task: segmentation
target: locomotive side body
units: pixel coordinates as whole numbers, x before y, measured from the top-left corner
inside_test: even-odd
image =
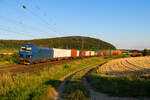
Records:
[[[45,61],[45,60],[53,58],[53,52],[52,48],[46,48],[42,47],[37,49],[33,52],[32,57],[30,61],[30,63],[35,63]]]

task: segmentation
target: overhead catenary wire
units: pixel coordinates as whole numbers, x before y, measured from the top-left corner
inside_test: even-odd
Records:
[[[54,29],[51,27],[51,25],[43,18],[34,12],[32,10],[28,9],[28,7],[26,5],[29,5],[29,4],[27,4],[25,5],[25,3],[24,4],[23,3],[21,4],[23,9],[24,8],[25,10],[28,11],[30,14],[32,14],[34,17],[36,17],[38,20],[40,20],[41,22],[47,25],[47,27],[51,31],[55,32],[55,33],[61,33],[55,30],[56,28]],[[40,9],[40,7],[39,6],[36,6],[37,9]],[[55,26],[56,24],[55,22],[53,26]],[[38,3],[39,3],[39,0],[38,0]],[[30,1],[31,2],[31,0]],[[28,2],[29,3],[29,2]],[[31,3],[30,3],[31,4]],[[38,8],[37,7],[38,7]]]
[[[10,32],[15,34],[18,34],[18,35],[24,35],[24,36],[28,36],[28,37],[38,37],[37,34],[40,33],[40,35],[42,35],[43,36],[43,34],[47,33],[47,34],[49,34],[49,32],[43,32],[42,30],[41,32],[38,31],[39,30],[39,28],[36,28],[34,27],[29,24],[29,25],[26,24],[21,21],[21,20],[20,21],[18,19],[15,19],[15,20],[6,16],[0,16],[1,18],[0,19],[3,20],[3,19],[9,22],[9,23],[15,24],[15,26],[20,27],[25,30],[20,32],[20,33],[19,30],[17,31],[14,30],[14,28],[11,26],[11,28],[5,26],[5,27],[4,26],[0,27],[0,30],[7,31],[7,32]],[[38,20],[40,20],[42,23],[46,24],[46,27],[48,27],[49,30],[55,32],[55,36],[57,33],[56,33],[56,30],[52,29],[51,24],[49,24],[49,22],[48,22],[43,18],[39,15],[34,12],[32,10],[28,9],[28,7],[24,6],[24,8],[29,13],[32,14],[33,16],[36,17]],[[16,0],[17,4],[18,7],[22,7],[23,4],[24,2],[23,0]],[[23,31],[27,31],[29,29],[32,30],[34,33],[36,29],[36,32],[38,32],[38,33],[34,34],[33,33],[30,32],[31,34],[28,34]],[[28,29],[24,29],[26,27],[27,28],[28,27]],[[32,33],[33,35],[31,35]],[[47,30],[47,31],[49,31]],[[30,0],[29,0],[30,1]],[[40,7],[39,8],[40,8]],[[1,25],[0,25],[1,26]],[[13,26],[14,26],[14,25]],[[21,26],[22,26],[22,27]],[[33,30],[34,30],[34,31]],[[28,32],[29,33],[29,32]],[[43,32],[43,33],[42,33]]]
[[[0,25],[1,26],[1,28],[4,27],[4,29],[6,29],[9,30],[10,29],[11,30],[12,27],[11,28],[9,26]],[[23,32],[20,32],[21,33],[27,34],[27,33],[29,34],[29,33],[32,34],[32,33],[29,32],[26,32],[26,33]],[[36,37],[39,36],[37,33],[36,36],[33,35],[30,35],[30,36],[33,36]],[[12,28],[15,29],[15,28]],[[41,35],[41,34],[40,35]]]
[[[20,5],[22,0],[16,0],[17,7],[18,6]]]
[[[52,29],[51,25],[43,18],[35,13],[32,10],[28,9],[28,7],[26,5],[30,5],[26,3],[29,3],[29,1],[31,2],[31,0],[25,2],[23,2],[23,0],[21,0],[21,1],[20,0],[16,0],[18,6],[20,7],[19,5],[21,5],[23,9],[24,8],[27,12],[31,14],[43,23],[46,24],[50,31],[56,32],[56,30],[55,29]],[[38,6],[38,9],[40,9],[40,7]],[[48,33],[48,32],[45,32],[45,33]],[[23,4],[23,3],[25,3]],[[36,30],[36,31],[38,31]],[[20,1],[20,2],[19,2]],[[22,2],[21,1],[22,1]],[[31,3],[30,3],[31,4]],[[25,5],[26,4],[26,5]],[[38,29],[38,28],[37,29]]]
[[[44,13],[41,15],[46,16],[47,16],[47,13],[41,9],[40,4],[41,6],[40,1],[41,0],[37,0],[35,1],[33,6],[35,6],[35,8],[39,11]],[[49,15],[49,19],[51,19],[51,21],[54,21],[51,15],[50,17]],[[57,22],[53,22],[53,28],[55,27],[56,23]],[[54,30],[55,30],[56,29],[54,29]]]
[[[22,7],[27,11],[38,19],[43,23],[47,25],[47,27],[51,30],[49,31],[58,32],[50,27],[51,25],[44,19],[29,9],[24,5]]]
[[[20,27],[21,25],[23,27],[24,31],[26,30],[24,28],[27,28],[29,31],[29,29],[33,31],[38,31],[36,32],[40,33],[39,35],[47,33],[48,32],[45,32],[41,30],[38,28],[34,27],[30,25],[24,24],[23,22],[19,22],[13,19],[7,18],[9,17],[0,16],[0,19],[2,19],[10,23],[16,24],[15,25]],[[2,26],[1,24],[0,26]],[[39,32],[39,31],[40,31],[41,32]]]
[[[10,29],[11,28],[6,29],[8,28],[4,28],[0,27],[0,31],[1,30],[13,33],[20,35],[22,35],[35,38],[37,36],[30,35],[22,32],[18,32]]]

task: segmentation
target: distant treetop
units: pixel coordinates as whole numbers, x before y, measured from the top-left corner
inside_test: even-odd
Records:
[[[106,42],[102,40],[89,37],[75,36],[71,36],[67,37],[62,37],[52,38],[42,39],[26,40],[0,40],[0,48],[14,48],[18,49],[22,44],[31,44],[39,46],[44,46],[54,48],[72,49],[85,50],[94,50],[96,51],[101,50],[116,49],[116,47],[111,44]]]

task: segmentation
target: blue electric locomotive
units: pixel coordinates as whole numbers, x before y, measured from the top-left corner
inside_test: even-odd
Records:
[[[31,45],[23,44],[20,49],[19,52],[19,56],[20,54],[19,59],[20,63],[22,64],[26,64],[37,63],[37,62],[45,59],[52,58],[53,54],[52,56],[53,52],[52,54],[53,50],[50,48],[40,47]]]

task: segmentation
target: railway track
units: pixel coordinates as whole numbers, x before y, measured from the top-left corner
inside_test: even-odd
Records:
[[[19,73],[23,72],[30,71],[43,68],[49,66],[60,64],[67,63],[71,61],[83,59],[84,58],[79,58],[75,59],[71,59],[56,61],[48,62],[36,64],[28,65],[21,65],[19,64],[10,66],[6,66],[0,67],[0,73],[7,72],[15,73]]]

